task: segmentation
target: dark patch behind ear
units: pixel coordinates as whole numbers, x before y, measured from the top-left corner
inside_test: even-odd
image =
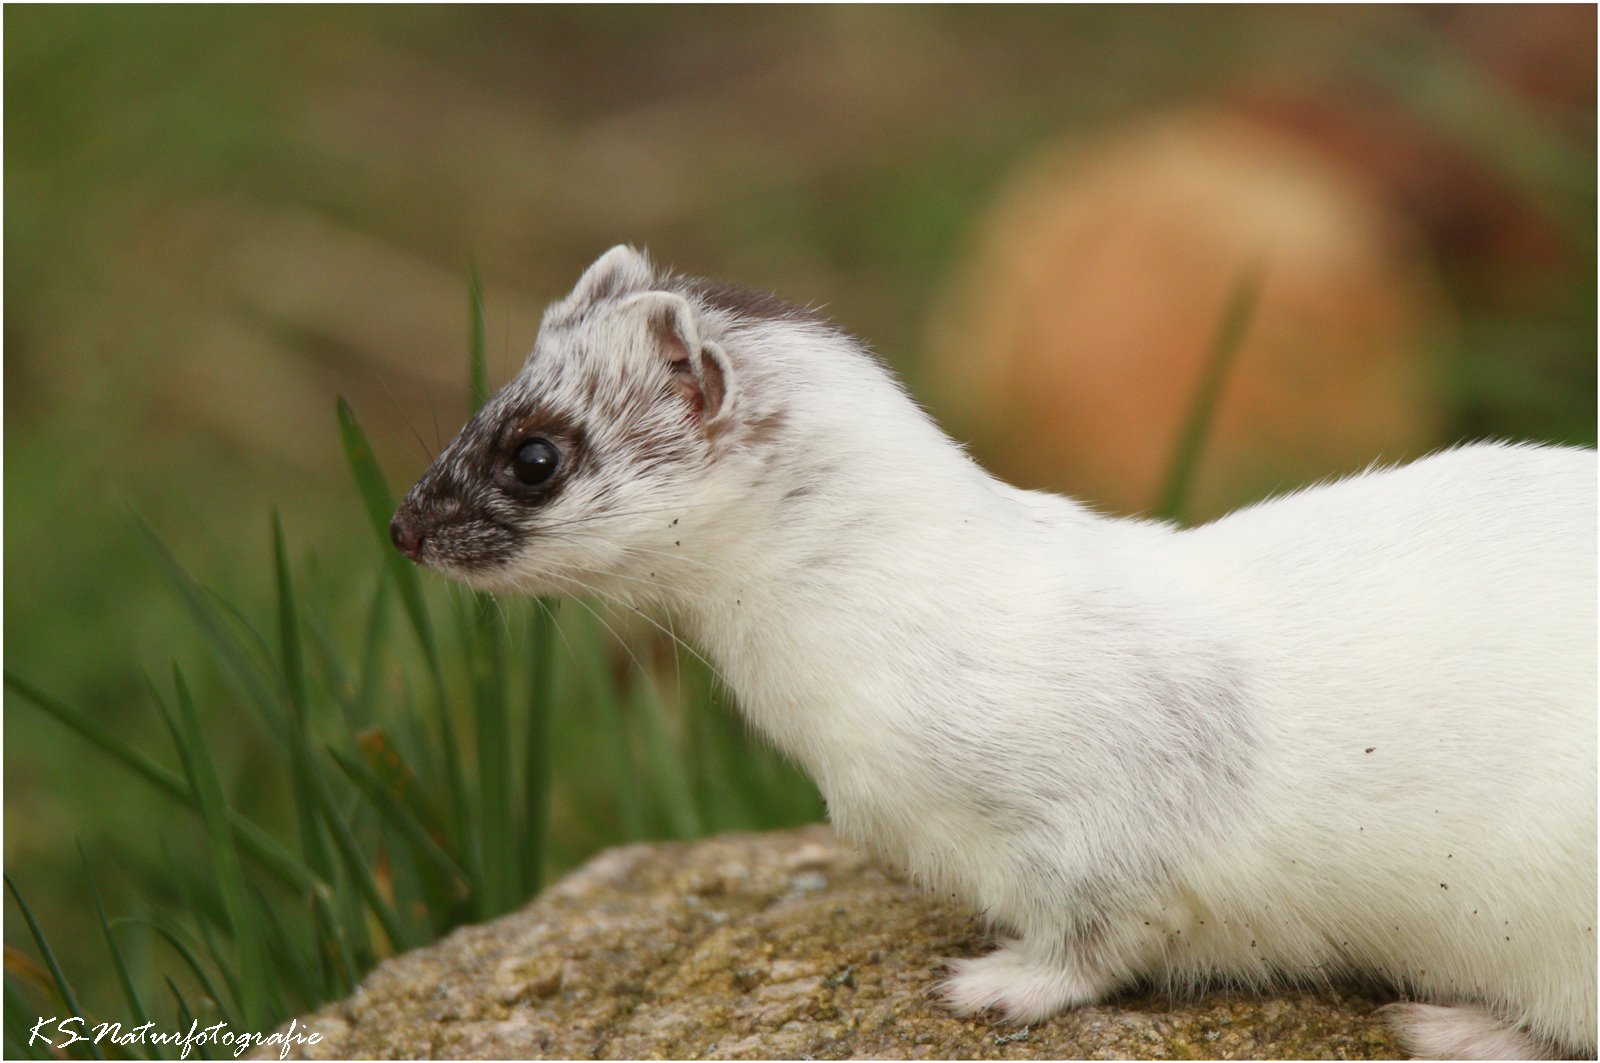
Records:
[[[803,321],[836,329],[837,325],[819,313],[793,303],[771,292],[706,279],[674,277],[676,287],[693,301],[698,301],[707,307],[750,320],[788,320]]]
[[[793,303],[774,293],[708,279],[675,275],[660,282],[667,288],[678,292],[706,309],[730,315],[737,321],[751,323],[767,321],[792,322],[826,330],[851,341],[851,346],[869,360],[882,365],[882,361],[869,347],[853,336],[842,326],[815,309]]]

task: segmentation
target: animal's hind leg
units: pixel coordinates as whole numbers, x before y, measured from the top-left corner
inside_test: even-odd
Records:
[[[1404,1003],[1387,1006],[1382,1011],[1407,1051],[1416,1057],[1427,1059],[1539,1059],[1560,1058],[1551,1047],[1524,1030],[1495,1017],[1485,1010],[1471,1005],[1442,1006],[1418,1003]]]

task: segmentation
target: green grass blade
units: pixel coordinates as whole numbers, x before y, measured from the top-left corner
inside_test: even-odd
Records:
[[[575,656],[587,682],[590,698],[588,707],[604,748],[613,752],[607,763],[612,775],[611,792],[617,801],[622,830],[621,840],[634,841],[647,836],[648,804],[641,783],[641,775],[634,761],[628,728],[625,723],[624,694],[610,666],[601,635],[610,633],[592,606],[585,604],[591,624],[584,630],[587,637],[575,642]]]
[[[371,955],[364,926],[358,922],[353,929],[336,918],[332,905],[318,905],[311,910],[314,939],[324,990],[318,1001],[344,996],[354,991],[359,973],[367,969],[367,964],[358,962],[356,954]]]
[[[386,565],[423,653],[435,696],[436,720],[443,771],[453,813],[464,827],[470,824],[463,769],[438,647],[416,569],[390,542],[389,527],[396,505],[367,438],[348,403],[341,398],[336,402],[339,426],[346,457],[366,507],[370,523]]]
[[[194,1028],[198,1025],[197,1019],[177,986],[170,977],[165,977],[166,983],[176,1003],[179,1019],[179,1030],[184,1031]],[[194,1054],[198,1059],[214,1058],[208,1054],[210,1048],[204,1044],[195,1049]]]
[[[323,879],[331,877],[331,859],[326,849],[312,799],[310,776],[315,770],[308,730],[309,696],[301,644],[300,625],[281,520],[274,510],[272,524],[281,664],[290,705],[288,741],[292,784],[291,789],[303,855],[308,865]]]
[[[341,653],[328,629],[315,617],[309,614],[302,614],[303,631],[310,641],[322,688],[339,703],[346,723],[351,727],[359,726],[358,688],[352,673],[341,658]]]
[[[489,391],[487,367],[484,317],[480,283],[475,264],[469,266],[468,290],[469,310],[469,397],[471,410],[475,413],[480,410],[487,400]]]
[[[485,899],[489,892],[485,886],[484,863],[484,836],[478,799],[480,783],[451,810],[454,814],[446,833],[453,841],[471,883],[475,907],[481,917],[486,911]],[[450,602],[451,628],[455,635],[456,659],[468,662],[468,705],[474,726],[475,739],[481,740],[479,673],[481,669],[472,592],[451,587]],[[478,769],[479,759],[475,757],[470,765],[464,757],[455,762],[463,778]]]
[[[276,739],[284,733],[282,699],[272,679],[251,655],[210,597],[188,573],[156,535],[142,520],[134,518],[135,535],[193,619],[223,667],[223,672],[260,715],[270,735]]]
[[[418,776],[385,731],[378,728],[369,728],[355,736],[360,757],[366,768],[380,783],[385,792],[392,794],[440,847],[448,851],[455,846],[442,813],[430,799]]]
[[[124,743],[90,717],[47,695],[12,673],[6,672],[3,680],[7,687],[119,762],[174,799],[187,803],[190,799],[187,786],[177,774]]]
[[[268,676],[278,699],[274,707],[281,707],[284,696],[279,666],[269,642],[246,614],[238,607],[209,588],[201,587],[201,591],[221,616],[231,623],[240,643],[244,645],[254,661],[258,662],[261,673]]]
[[[392,547],[389,529],[396,507],[396,502],[378,465],[369,441],[347,402],[340,397],[336,407],[341,438],[348,463],[366,507],[368,518],[388,571],[400,593],[402,602],[436,683],[442,690],[443,680],[436,640],[423,596],[420,579],[412,563]]]
[[[8,944],[4,946],[4,973],[34,990],[41,998],[54,1004],[59,1002],[59,993],[48,970],[42,965],[20,949]]]
[[[659,806],[665,811],[669,827],[676,837],[687,839],[700,836],[706,831],[682,751],[672,737],[668,728],[664,709],[653,678],[640,672],[636,677],[633,699],[650,769],[650,776]]]
[[[208,961],[212,970],[218,973],[224,989],[232,1002],[232,1014],[243,1017],[243,991],[236,963],[224,949],[219,942],[213,926],[224,927],[227,920],[226,914],[220,911],[210,918],[205,918],[195,915],[194,920],[203,949],[202,958]],[[196,895],[192,890],[188,895],[192,897]],[[220,895],[215,899],[220,902]]]
[[[329,987],[307,961],[296,938],[285,925],[276,906],[252,888],[252,896],[263,915],[264,941],[274,977],[270,982],[272,1013],[275,1017],[301,1013],[322,1003],[331,996]],[[284,990],[292,990],[298,998],[292,1005],[285,997]]]
[[[713,761],[722,765],[728,774],[723,784],[727,797],[739,806],[740,829],[770,829],[822,818],[813,786],[755,733],[730,704],[712,703],[709,691],[707,697],[711,729],[711,743],[716,750]]]
[[[349,824],[335,805],[319,774],[312,779],[323,820],[329,830],[344,867],[366,906],[371,910],[389,941],[392,952],[400,952],[420,943],[408,929],[391,903],[383,894]]]
[[[554,615],[547,603],[540,602],[535,605],[529,650],[532,670],[531,687],[527,703],[527,717],[522,770],[523,786],[522,828],[520,849],[523,896],[530,896],[542,886],[552,782],[550,745],[551,717],[554,700]]]
[[[356,978],[376,964],[381,957],[380,951],[375,943],[366,904],[361,891],[355,884],[353,877],[344,869],[344,864],[341,860],[339,869],[335,916],[338,925],[346,929],[354,959],[353,971]]]
[[[432,835],[426,826],[365,762],[328,746],[328,753],[364,794],[381,816],[405,841],[421,867],[433,871],[440,888],[430,891],[429,904],[444,909],[458,908],[470,895],[470,884],[464,871]]]
[[[364,727],[370,722],[374,705],[380,686],[384,664],[389,616],[388,608],[391,582],[381,575],[378,584],[375,588],[364,634],[359,684],[351,721],[352,727]]]
[[[148,782],[165,795],[183,804],[196,808],[195,799],[182,777],[128,746],[86,715],[47,695],[8,671],[4,676],[5,685]],[[265,870],[293,889],[326,898],[330,892],[328,884],[314,874],[257,825],[237,812],[230,812],[229,820],[242,849]]]
[[[142,1025],[150,1020],[140,997],[121,948],[107,915],[84,849],[80,840],[78,848],[86,882],[90,891],[98,921],[106,941],[120,987],[135,1025]]]
[[[1157,519],[1177,521],[1182,517],[1212,419],[1230,369],[1254,315],[1262,287],[1263,274],[1261,268],[1252,268],[1239,278],[1228,303],[1220,326],[1205,360],[1202,377],[1194,392],[1189,411],[1177,441],[1166,481],[1152,515]]]
[[[113,920],[113,926],[132,925],[144,926],[161,938],[177,954],[194,977],[201,990],[231,1025],[238,1025],[237,1017],[229,1013],[226,1007],[226,998],[220,990],[215,980],[199,958],[198,951],[193,943],[184,939],[180,932],[155,920],[141,917],[123,917]],[[179,995],[179,1000],[186,1008],[187,1004]]]
[[[177,706],[174,738],[185,751],[185,759],[206,828],[216,885],[221,895],[234,946],[232,970],[237,974],[240,1012],[247,1030],[265,1030],[271,1018],[265,978],[264,951],[259,916],[247,887],[240,856],[230,824],[221,780],[204,739],[193,698],[180,670],[174,665],[172,674]],[[226,964],[218,964],[225,971],[231,968]]]
[[[278,607],[280,662],[291,707],[304,722],[308,710],[309,698],[301,642],[299,621],[288,562],[284,532],[280,515],[275,508],[272,513],[272,529],[274,556],[274,568]]]
[[[55,1059],[48,1047],[45,1038],[55,1036],[54,1028],[41,1029],[36,1041],[32,1025],[24,1016],[33,1015],[32,1011],[9,979],[5,982],[3,1016],[4,1031],[3,1054],[5,1059]]]
[[[508,911],[518,899],[517,866],[512,821],[513,812],[505,636],[495,602],[488,595],[476,594],[468,601],[476,651],[471,654],[476,732],[478,781],[477,847],[481,855],[482,891],[478,898],[478,914],[482,919]]]
[[[4,874],[4,882],[22,914],[37,948],[49,971],[56,990],[67,1010],[68,1015],[87,1017],[67,980],[54,952],[50,947],[32,912],[8,873]],[[90,1041],[88,1048],[95,1059],[104,1059],[97,1045]]]
[[[163,870],[184,867],[165,832],[158,832],[156,836],[159,858],[151,862],[131,853],[127,857],[136,864],[143,861],[146,866],[141,878],[155,887],[146,897],[153,911],[165,900],[171,909],[192,920],[204,933],[210,925],[226,926],[227,914],[221,892],[217,889],[213,873],[209,873],[210,849],[203,850],[207,865],[206,870],[196,874],[160,874]],[[168,709],[165,721],[170,729],[177,725],[177,715]],[[184,844],[185,852],[193,851],[193,846]],[[216,955],[220,967],[221,955]],[[199,826],[204,831],[203,819]]]
[[[442,907],[430,909],[428,917],[435,933],[440,933],[470,918],[469,905],[476,901],[477,885],[473,870],[462,858],[459,839],[429,796],[430,788],[422,784],[417,775],[383,730],[371,728],[356,735],[362,769],[354,769],[376,791],[394,800],[428,840],[449,859],[450,873],[424,865],[422,873],[431,895],[439,897]],[[457,875],[464,875],[467,883],[465,900],[458,896]],[[354,760],[341,755],[341,767],[354,768]],[[419,853],[426,861],[428,847],[418,838]],[[377,811],[384,816],[383,799],[378,799]],[[409,828],[395,828],[409,836]],[[403,717],[399,722],[403,725],[411,721]],[[412,748],[420,748],[419,743],[413,741]],[[375,799],[367,797],[369,807]]]
[[[301,643],[302,617],[297,604],[281,520],[275,510],[273,517],[274,564],[277,590],[280,652],[291,707],[290,720],[291,789],[302,852],[308,865],[325,881],[335,880],[334,861],[325,842],[314,776],[318,772],[309,731],[309,689]],[[347,988],[353,976],[354,961],[348,929],[329,907],[318,906],[312,914],[323,986]],[[334,684],[348,686],[332,644],[322,647],[328,673]],[[357,925],[363,939],[365,925]]]
[[[1384,47],[1359,51],[1355,70],[1419,124],[1493,172],[1518,192],[1518,202],[1582,245],[1592,259],[1594,235],[1594,160],[1540,107],[1532,106],[1504,79],[1493,76],[1478,59],[1416,13],[1412,14],[1407,25],[1387,39]]]
[[[725,718],[727,714],[707,698],[696,699],[689,713],[692,742],[690,756],[697,770],[696,779],[702,806],[710,811],[709,829],[716,832],[754,828],[757,824],[752,818],[752,802],[740,790],[732,764],[743,752],[735,735],[731,734]]]

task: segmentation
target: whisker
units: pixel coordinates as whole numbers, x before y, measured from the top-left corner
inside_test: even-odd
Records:
[[[439,424],[436,405],[431,392],[429,394],[429,405],[434,427],[436,442],[436,452],[443,450],[442,436]]]
[[[648,546],[641,544],[620,544],[613,540],[588,532],[554,531],[546,533],[551,537],[579,543],[588,542],[597,542],[616,547],[627,553],[646,553],[673,559],[675,563],[688,564],[715,573],[724,571],[720,567],[699,559],[685,556],[674,550]]]
[[[628,655],[641,675],[648,678],[651,674],[629,644],[622,637],[604,618],[597,610],[582,597],[573,599],[581,606],[588,610],[607,630]],[[598,593],[591,589],[590,594]]]
[[[642,600],[663,606],[670,606],[670,601],[668,596],[673,589],[670,585],[652,577],[620,572],[608,573],[606,578],[622,580],[641,585],[657,593],[653,595],[640,596]],[[624,600],[624,604],[630,609],[637,608],[636,603]]]
[[[560,622],[556,610],[549,605],[542,596],[530,596],[537,607],[543,611],[547,617],[552,628],[561,639],[569,655],[575,658],[575,651]]]
[[[396,396],[385,374],[378,372],[372,373],[384,388],[391,403],[400,415],[407,428],[413,435],[426,462],[431,462],[436,452],[430,452],[425,442]]]
[[[694,558],[680,556],[676,551],[649,547],[641,545],[620,544],[588,533],[560,533],[552,538],[581,543],[594,542],[614,547],[625,554],[649,555],[670,559],[673,564],[681,563],[714,574],[720,574],[723,570],[717,566]],[[656,585],[670,590],[669,585],[658,581]],[[609,573],[629,578],[639,578],[620,573]],[[648,557],[641,557],[640,561],[649,561]]]
[[[673,690],[679,702],[684,701],[681,657],[681,650],[690,648],[677,636],[672,624],[670,612],[666,616],[666,630],[672,649],[674,668]],[[710,671],[715,672],[715,666],[691,648],[690,652],[699,658]],[[656,623],[658,629],[663,625]],[[645,615],[641,610],[640,616]],[[645,618],[654,622],[652,618]]]
[[[502,379],[509,378],[510,374],[510,322],[508,313],[503,318],[504,327],[502,349]]]
[[[639,607],[629,604],[624,600],[593,587],[591,592],[633,612],[668,637],[674,647],[675,661],[676,665],[676,652],[679,647],[687,651],[709,669],[716,678],[726,682],[725,678],[713,663],[693,647],[678,636],[675,632],[664,626]],[[681,683],[681,666],[677,671],[676,681]]]
[[[499,614],[502,622],[512,640],[511,644],[514,649],[516,646],[513,628],[513,619],[506,605],[498,596],[491,592],[484,592],[485,597],[487,597]]]
[[[658,506],[619,510],[609,510],[601,512],[585,514],[540,526],[541,530],[546,529],[555,529],[574,524],[584,523],[596,520],[621,518],[675,512],[680,512],[682,507],[674,505],[662,505]]]
[[[721,567],[697,558],[682,555],[677,550],[650,546],[643,544],[622,544],[622,549],[627,552],[652,554],[658,556],[671,558],[676,563],[681,563],[695,566],[719,574],[725,570]]]
[[[602,593],[577,578],[569,576],[559,576],[541,571],[533,574],[535,578],[546,580],[552,583],[563,582],[579,587],[581,593],[566,595],[590,613],[606,629],[633,661],[634,665],[645,675],[649,676],[649,671],[620,634],[584,599],[584,595],[598,595]],[[526,581],[519,581],[526,587]]]

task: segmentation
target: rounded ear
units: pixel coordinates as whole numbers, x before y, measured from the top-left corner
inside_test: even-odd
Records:
[[[706,340],[701,346],[698,370],[705,401],[706,418],[708,422],[718,422],[730,415],[734,407],[737,381],[726,353],[720,345]]]
[[[645,254],[627,245],[617,245],[604,253],[582,275],[566,302],[575,307],[590,305],[602,300],[649,287],[654,279],[654,270]]]
[[[701,339],[698,314],[690,303],[680,295],[663,291],[651,291],[632,297],[622,307],[641,321],[651,355],[666,362],[672,373],[675,390],[689,403],[696,418],[703,427],[712,427],[731,412],[735,383],[730,361],[719,344]]]

